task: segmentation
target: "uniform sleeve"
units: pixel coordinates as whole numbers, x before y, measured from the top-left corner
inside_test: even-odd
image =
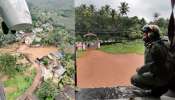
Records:
[[[162,45],[160,45],[156,44],[152,46],[151,51],[152,58],[154,63],[159,65],[164,64],[164,63],[166,59],[167,53],[168,53],[166,47],[165,47]]]
[[[150,72],[151,66],[153,66],[154,62],[149,62],[151,63],[148,63],[144,65],[138,70],[138,74],[142,74],[146,72]]]
[[[167,55],[168,51],[167,53],[167,48],[162,45],[158,44],[157,44],[153,46],[151,52],[152,57],[153,61],[152,65],[151,66],[151,72],[155,74],[160,74],[165,71],[166,71],[165,65],[166,57],[167,59]]]
[[[164,63],[166,59],[167,51],[167,49],[161,45],[156,44],[154,45],[149,49],[151,49],[150,52],[152,57],[152,61],[142,66],[138,72],[140,74],[147,72],[151,72],[154,73],[159,70],[161,69],[161,67]]]

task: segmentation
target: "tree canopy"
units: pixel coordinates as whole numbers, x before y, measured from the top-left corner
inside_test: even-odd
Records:
[[[97,34],[100,40],[106,40],[113,39],[111,40],[126,39],[136,39],[141,38],[141,31],[142,27],[146,24],[153,23],[159,25],[161,30],[161,34],[166,34],[167,32],[167,28],[168,20],[161,17],[159,13],[157,11],[154,15],[155,20],[151,22],[145,22],[147,21],[143,18],[139,18],[136,16],[131,17],[127,16],[127,14],[130,10],[129,4],[125,2],[121,2],[119,7],[116,9],[113,8],[109,5],[102,6],[102,7],[97,9],[96,6],[92,5],[86,5],[84,4],[77,7],[76,6],[75,12],[76,18],[75,23],[76,21],[75,27],[76,37],[81,37],[85,34],[89,32]]]

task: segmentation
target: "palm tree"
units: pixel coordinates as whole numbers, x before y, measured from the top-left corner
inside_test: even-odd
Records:
[[[123,15],[127,15],[128,11],[129,13],[129,8],[128,3],[124,2],[121,2],[119,8],[120,13],[123,17]]]
[[[99,9],[99,14],[101,15],[105,15],[105,11],[104,7],[101,7],[100,11]]]
[[[81,11],[83,16],[90,16],[91,14],[91,13],[88,6],[84,4],[80,6]]]
[[[114,9],[112,9],[111,13],[112,21],[112,25],[113,23],[112,28],[113,30],[116,29],[115,26],[115,17],[117,14],[116,15],[116,10]]]
[[[111,11],[111,9],[109,5],[104,5],[106,6],[102,6],[100,10],[100,15],[107,16],[109,16]]]
[[[106,5],[105,4],[104,9],[107,15],[108,14],[110,13],[110,5]]]
[[[112,20],[116,20],[115,19],[116,12],[115,9],[112,9],[111,13],[112,19]]]
[[[91,12],[94,12],[95,10],[94,4],[93,6],[92,3],[89,7]]]
[[[81,9],[87,9],[87,7],[84,3],[81,7],[83,8]]]

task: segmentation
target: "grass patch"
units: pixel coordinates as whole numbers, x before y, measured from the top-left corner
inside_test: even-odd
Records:
[[[130,53],[143,54],[144,52],[144,45],[142,41],[141,40],[137,40],[135,41],[127,42],[119,43],[108,45],[101,46],[101,48],[99,50],[110,53],[115,54],[123,54]]]
[[[78,58],[82,57],[85,53],[85,51],[83,50],[77,50],[77,54],[76,58]]]
[[[6,95],[7,99],[8,100],[16,100],[18,96],[22,95],[29,87],[32,83],[36,73],[34,69],[33,69],[29,72],[31,73],[29,77],[29,75],[25,75],[24,73],[19,73],[12,78],[11,78],[4,82],[4,84],[5,88],[9,88],[7,87],[13,88],[16,90],[14,91],[7,91]]]

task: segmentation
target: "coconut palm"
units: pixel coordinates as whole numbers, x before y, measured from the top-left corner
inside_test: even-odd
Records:
[[[110,12],[110,5],[105,5],[104,7],[106,14],[109,14]]]
[[[104,7],[101,7],[100,11],[99,9],[99,14],[101,15],[105,15],[105,11]]]
[[[111,12],[112,22],[110,23],[114,25],[112,25],[112,30],[115,30],[116,28],[115,26],[116,22],[115,24],[116,19],[115,19],[117,14],[115,9],[112,9]]]
[[[109,5],[104,5],[106,6],[102,6],[100,10],[100,15],[107,16],[109,16],[111,11],[111,9]]]
[[[82,6],[82,9],[87,9],[87,7],[84,3]]]
[[[121,2],[119,8],[120,13],[122,16],[127,15],[127,14],[129,11],[129,7],[128,3],[124,2]]]
[[[114,9],[113,8],[111,12],[112,20],[115,20],[116,10]]]
[[[91,12],[94,12],[95,10],[95,9],[94,5],[90,5],[89,7]]]

